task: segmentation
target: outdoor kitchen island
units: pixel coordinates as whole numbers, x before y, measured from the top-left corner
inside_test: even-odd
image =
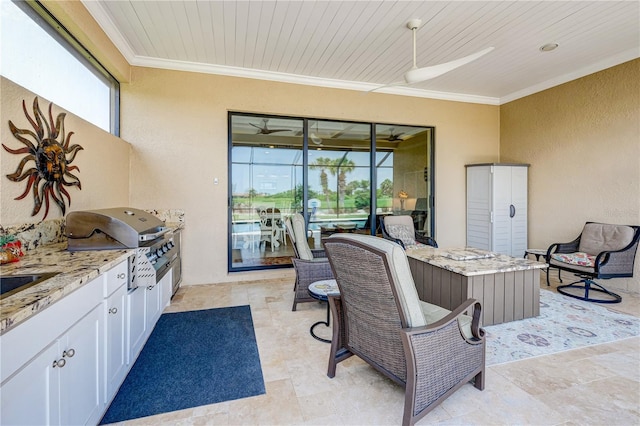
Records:
[[[407,248],[406,253],[420,300],[453,310],[470,297],[482,303],[482,319],[481,324],[485,326],[539,316],[539,290],[540,270],[548,266],[544,263],[505,255],[474,248],[453,248],[445,249],[426,246],[418,248]]]

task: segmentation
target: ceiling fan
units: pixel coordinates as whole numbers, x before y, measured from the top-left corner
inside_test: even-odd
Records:
[[[469,63],[479,58],[492,51],[495,47],[489,47],[470,55],[448,62],[436,65],[419,68],[417,67],[416,46],[416,34],[422,23],[421,19],[412,19],[406,24],[413,34],[413,67],[404,74],[404,81],[381,86],[372,90],[377,90],[384,87],[408,85],[418,83],[432,79],[451,71],[459,67]]]
[[[269,129],[268,127],[268,123],[269,119],[264,119],[262,120],[264,124],[263,125],[262,127],[252,123],[248,123],[252,126],[260,130],[258,132],[257,134],[268,134],[285,131],[292,131],[289,129]]]
[[[394,133],[394,127],[390,127],[389,129],[389,133],[388,137],[381,139],[382,140],[390,142],[394,142],[403,141],[403,139],[399,136],[403,136],[404,132],[396,133]]]

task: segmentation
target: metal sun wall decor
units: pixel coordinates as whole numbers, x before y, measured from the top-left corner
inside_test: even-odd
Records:
[[[26,190],[14,200],[24,199],[32,188],[34,199],[34,206],[31,216],[38,214],[44,200],[45,208],[43,220],[48,216],[51,197],[60,208],[64,216],[66,209],[65,196],[69,206],[72,200],[65,186],[76,186],[81,190],[81,184],[79,178],[70,172],[80,168],[71,165],[78,152],[84,148],[76,144],[70,146],[70,140],[74,132],[70,132],[65,135],[64,123],[65,113],[59,113],[54,123],[51,102],[48,111],[48,119],[42,112],[38,104],[38,98],[35,96],[33,104],[33,118],[29,115],[24,99],[22,105],[26,117],[34,130],[24,129],[19,129],[9,120],[9,126],[13,135],[27,147],[13,150],[2,143],[3,148],[8,152],[14,154],[27,154],[21,161],[14,173],[6,175],[8,179],[14,182],[19,182],[28,178]],[[35,166],[24,170],[29,161],[33,161]],[[32,138],[33,142],[26,137],[23,136],[28,136]]]

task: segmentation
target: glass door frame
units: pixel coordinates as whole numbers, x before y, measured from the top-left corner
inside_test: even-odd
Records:
[[[232,158],[233,141],[232,120],[233,116],[248,116],[263,119],[289,119],[302,121],[302,177],[303,187],[302,214],[309,227],[309,208],[308,204],[309,196],[309,123],[319,121],[367,125],[369,129],[369,173],[370,189],[369,193],[370,217],[370,234],[375,236],[378,222],[377,205],[377,181],[376,148],[377,144],[376,131],[377,126],[419,127],[430,131],[430,136],[427,141],[428,145],[427,150],[427,165],[429,176],[428,200],[429,216],[429,226],[431,237],[436,238],[435,229],[435,127],[431,126],[376,122],[369,122],[339,119],[301,117],[282,115],[264,114],[236,111],[228,111],[228,174],[227,219],[228,223],[227,232],[227,246],[228,272],[239,272],[270,269],[291,268],[292,264],[276,265],[264,265],[233,267],[232,261],[233,235],[233,186],[232,171],[233,167]]]

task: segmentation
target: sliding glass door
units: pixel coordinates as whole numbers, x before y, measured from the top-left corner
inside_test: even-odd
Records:
[[[295,213],[301,213],[306,219],[310,246],[321,248],[323,239],[338,231],[378,235],[380,217],[389,214],[407,214],[413,217],[417,229],[433,237],[433,184],[428,173],[433,161],[433,128],[289,117],[269,116],[241,113],[229,113],[229,271],[289,267],[294,253],[284,227],[284,221]]]
[[[317,120],[310,123],[310,141],[308,153],[308,175],[309,215],[308,228],[313,236],[313,241],[319,249],[322,238],[337,232],[366,232],[369,228],[371,200],[371,178],[370,167],[371,153],[370,124]]]

